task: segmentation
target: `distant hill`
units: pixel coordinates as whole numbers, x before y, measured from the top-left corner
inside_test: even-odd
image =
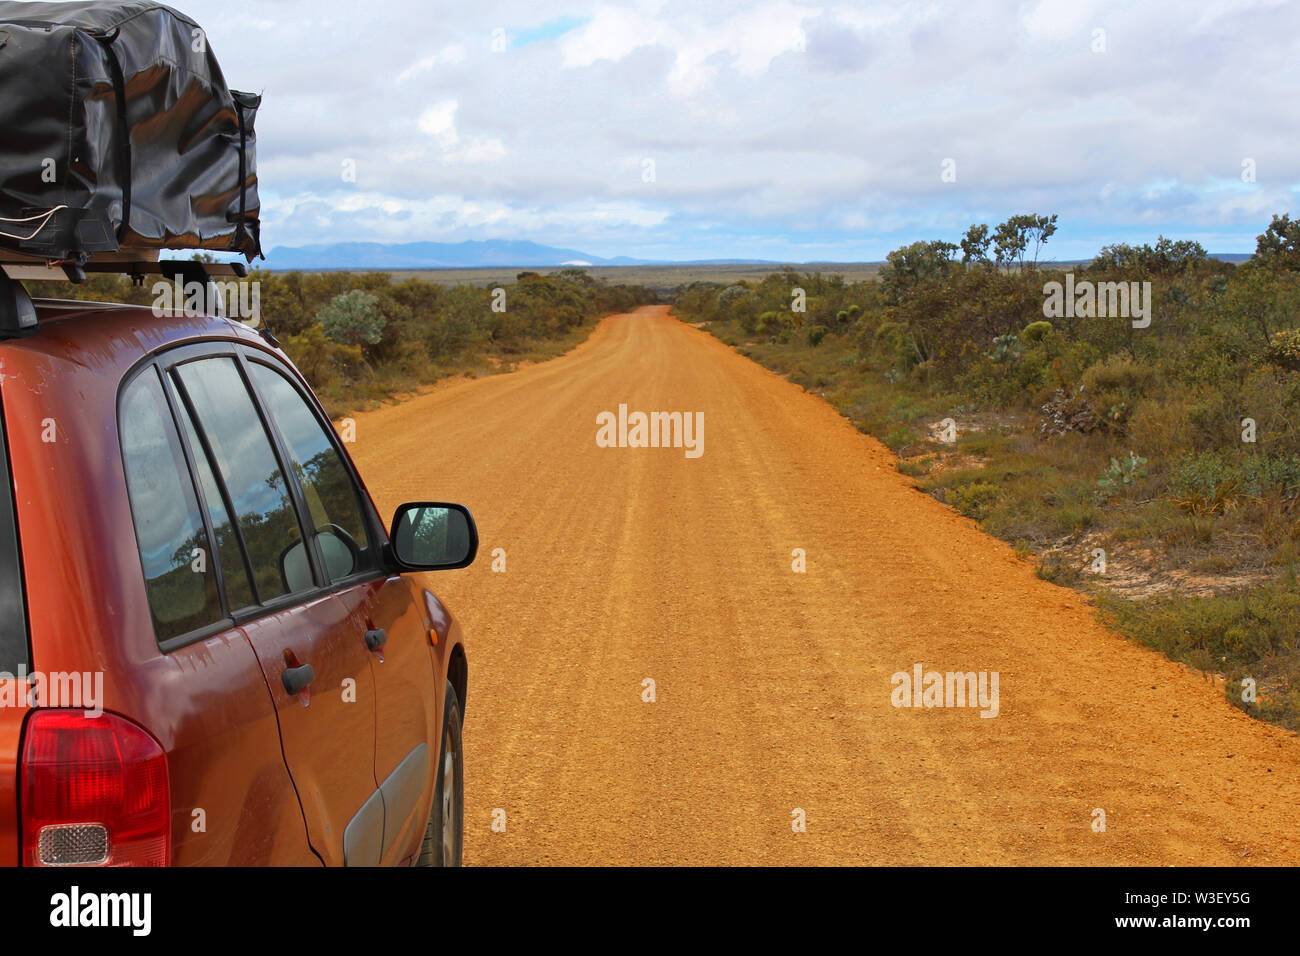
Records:
[[[622,256],[606,258],[571,249],[548,246],[525,240],[486,240],[455,243],[419,242],[392,244],[366,242],[325,244],[294,247],[275,247],[268,254],[264,267],[276,271],[303,270],[393,270],[502,267],[619,266],[678,264],[660,260],[649,260]],[[691,263],[702,265],[779,265],[762,260],[718,259]]]
[[[381,270],[386,271],[450,269],[645,266],[755,266],[777,268],[785,264],[779,261],[758,259],[653,260],[622,256],[606,258],[573,249],[549,246],[526,240],[483,240],[454,243],[420,242],[390,244],[370,242],[340,243],[272,248],[263,267],[275,271]],[[1212,258],[1235,263],[1247,261],[1251,254],[1211,253]],[[1087,264],[1088,259],[1039,263],[1047,268]],[[827,268],[848,263],[798,263],[802,267]]]

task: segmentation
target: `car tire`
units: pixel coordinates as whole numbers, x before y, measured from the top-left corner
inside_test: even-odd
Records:
[[[443,730],[433,804],[417,866],[460,866],[462,862],[463,844],[463,755],[460,705],[454,688],[450,683],[446,685]]]

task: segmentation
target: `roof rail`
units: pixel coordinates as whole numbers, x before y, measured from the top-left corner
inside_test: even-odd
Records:
[[[21,282],[49,280],[83,283],[88,273],[123,274],[131,277],[133,284],[141,285],[146,275],[158,275],[187,287],[193,282],[204,286],[215,276],[247,277],[247,268],[243,262],[217,263],[194,260],[160,259],[148,256],[115,256],[109,255],[79,263],[66,260],[58,261],[0,259],[0,341],[30,335],[37,330],[37,315],[32,299]]]
[[[10,280],[33,281],[51,280],[78,283],[84,282],[88,273],[119,274],[130,276],[135,284],[141,284],[147,275],[159,275],[186,283],[194,281],[203,282],[215,276],[231,276],[242,278],[248,275],[246,265],[241,262],[205,262],[196,260],[160,259],[153,257],[104,255],[78,263],[70,260],[53,261],[11,258],[7,259],[0,258],[0,269]]]

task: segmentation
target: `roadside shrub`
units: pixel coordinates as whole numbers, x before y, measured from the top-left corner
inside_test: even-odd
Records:
[[[908,340],[906,329],[901,323],[888,321],[881,324],[874,336],[874,343],[881,354],[889,360],[894,368],[900,371],[907,371],[915,362],[915,355]]]
[[[282,343],[284,350],[307,379],[319,390],[338,383],[362,364],[361,346],[340,344],[327,338],[320,324],[314,322],[297,335],[286,336]]]
[[[1241,495],[1243,480],[1239,470],[1221,456],[1210,453],[1199,453],[1185,456],[1175,464],[1170,481],[1173,504],[1195,516],[1223,514],[1235,507]]]
[[[1253,454],[1238,460],[1220,453],[1199,452],[1185,455],[1176,462],[1170,475],[1170,488],[1174,503],[1193,514],[1202,515],[1221,514],[1233,508],[1242,497],[1262,498],[1273,491],[1286,500],[1300,495],[1300,457],[1277,458]]]
[[[373,345],[380,342],[387,321],[379,313],[377,296],[359,289],[354,289],[336,296],[318,313],[318,321],[325,335],[332,341],[347,345]]]
[[[1155,378],[1155,369],[1138,362],[1130,356],[1120,353],[1111,356],[1091,366],[1083,373],[1082,384],[1091,404],[1107,427],[1123,432],[1138,401],[1150,388]]]
[[[1246,458],[1241,467],[1246,489],[1251,495],[1259,497],[1276,490],[1283,498],[1294,498],[1300,495],[1300,457],[1270,457],[1259,455],[1253,455]]]
[[[1120,353],[1111,356],[1089,367],[1083,375],[1083,385],[1095,392],[1124,392],[1130,394],[1138,394],[1148,389],[1155,378],[1155,369],[1140,363],[1128,355]]]
[[[961,513],[978,521],[983,521],[999,498],[999,486],[986,482],[972,482],[967,484],[949,489],[947,498],[948,503]]]
[[[781,330],[783,323],[781,314],[773,309],[762,313],[755,324],[753,331],[760,335],[774,336]]]
[[[1300,682],[1293,652],[1294,635],[1300,632],[1300,595],[1284,581],[1216,596],[1163,595],[1135,603],[1104,592],[1098,599],[1106,620],[1139,642],[1162,651],[1171,658],[1205,670],[1224,673],[1229,682],[1225,690],[1234,705],[1295,730],[1300,724]],[[1283,668],[1267,685],[1261,681],[1259,702],[1243,706],[1239,689],[1242,676],[1262,678],[1261,661],[1277,661]]]
[[[1012,332],[994,339],[992,349],[988,354],[988,358],[995,363],[1001,364],[1014,363],[1020,360],[1024,354],[1024,350],[1017,335]]]
[[[718,294],[717,301],[720,308],[725,309],[732,305],[739,299],[749,294],[750,290],[746,286],[739,284],[735,284],[725,288]]]
[[[821,344],[829,330],[826,326],[819,325],[811,327],[807,335],[807,341],[810,346],[815,347]]]
[[[1104,493],[1110,495],[1117,494],[1146,476],[1145,466],[1149,461],[1130,451],[1126,457],[1118,459],[1111,457],[1109,469],[1096,482],[1097,487]]]
[[[1049,334],[1053,331],[1053,326],[1048,321],[1035,321],[1026,326],[1021,332],[1019,337],[1022,342],[1029,344],[1035,344],[1040,342]]]
[[[420,334],[428,357],[435,362],[454,358],[474,344],[480,344],[490,338],[493,330],[479,322],[482,317],[492,315],[486,290],[465,286],[456,286],[444,292],[433,312],[421,323]]]
[[[910,445],[918,441],[920,437],[912,428],[904,424],[896,424],[889,428],[882,440],[884,444],[897,454]]]
[[[1197,401],[1191,388],[1180,384],[1172,384],[1157,398],[1138,399],[1127,423],[1126,432],[1129,441],[1145,450],[1154,458],[1168,458],[1185,452],[1188,447],[1188,436],[1192,429],[1191,416]]]
[[[1281,367],[1293,371],[1300,371],[1300,329],[1290,329],[1276,332],[1270,341],[1266,354],[1268,360]]]
[[[1043,580],[1064,587],[1075,586],[1083,575],[1077,565],[1064,561],[1060,555],[1052,555],[1040,559],[1036,562],[1035,571],[1036,576]]]
[[[896,463],[896,467],[899,472],[909,477],[916,478],[924,477],[934,466],[937,459],[932,455],[928,455],[914,461],[900,460]]]

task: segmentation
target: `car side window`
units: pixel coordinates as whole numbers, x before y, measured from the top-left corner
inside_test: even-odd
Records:
[[[174,373],[193,409],[196,427],[202,431],[212,451],[212,463],[229,496],[254,575],[256,597],[261,603],[315,586],[306,560],[296,566],[281,559],[295,550],[302,551],[302,534],[291,494],[264,425],[234,358],[221,356],[189,362],[177,366]]]
[[[198,436],[187,408],[183,402],[177,402],[176,407],[195,472],[207,508],[209,525],[216,540],[227,604],[230,609],[238,610],[256,603],[243,557],[243,552],[232,521],[215,478],[213,466]]]
[[[297,388],[281,373],[262,363],[250,362],[248,366],[251,378],[284,442],[291,467],[302,490],[329,578],[334,582],[358,572],[378,567],[376,550],[370,538],[357,485],[331,437]]]
[[[156,637],[160,642],[222,620],[225,616],[217,584],[215,564],[193,484],[157,371],[150,368],[126,386],[120,408],[120,434],[128,494]]]

